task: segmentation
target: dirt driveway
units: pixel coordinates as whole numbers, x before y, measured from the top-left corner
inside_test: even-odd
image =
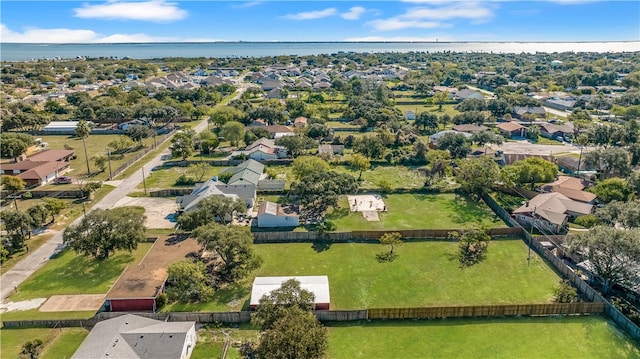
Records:
[[[499,146],[491,146],[494,150],[498,148],[504,151],[504,153],[528,154],[535,155],[553,155],[563,153],[571,153],[580,154],[580,147],[569,143],[554,145],[546,145],[532,144],[526,141],[516,141],[514,142],[506,142]],[[585,147],[584,152],[590,151],[592,149]]]
[[[162,198],[142,198],[125,196],[114,205],[114,207],[135,206],[139,206],[145,208],[145,215],[147,218],[145,224],[148,228],[173,228],[175,225],[175,217],[174,217],[177,206],[174,199]]]

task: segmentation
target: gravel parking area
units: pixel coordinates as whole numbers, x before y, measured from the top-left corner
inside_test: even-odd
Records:
[[[177,207],[174,199],[162,198],[146,198],[130,197],[126,196],[117,202],[113,207],[138,206],[145,208],[145,215],[147,218],[145,224],[148,228],[173,228],[175,225],[175,221],[174,217]]]

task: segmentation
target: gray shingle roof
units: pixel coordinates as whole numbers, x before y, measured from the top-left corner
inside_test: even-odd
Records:
[[[195,322],[165,322],[134,315],[128,314],[122,316],[102,321],[95,326],[71,358],[77,359],[112,358],[147,358],[151,359],[180,358],[182,353],[187,334],[195,324]]]

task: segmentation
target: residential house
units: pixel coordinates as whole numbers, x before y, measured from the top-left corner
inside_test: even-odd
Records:
[[[281,288],[282,284],[286,281],[293,279],[297,280],[300,284],[301,288],[314,294],[314,302],[315,310],[330,310],[330,299],[329,282],[327,276],[292,276],[290,277],[256,277],[253,282],[250,301],[250,309],[254,310],[258,307],[260,299],[264,296],[269,294],[274,290]]]
[[[546,111],[543,107],[539,106],[527,106],[525,107],[514,107],[512,111],[512,117],[518,119],[522,120],[527,117],[540,118],[544,118],[546,115]]]
[[[573,136],[575,128],[571,122],[566,123],[561,125],[549,123],[541,123],[539,126],[541,135],[544,137],[553,139],[564,140]]]
[[[543,100],[543,105],[549,107],[559,110],[565,111],[572,110],[575,105],[576,101],[571,99],[566,99],[551,98]]]
[[[257,226],[260,228],[294,227],[299,226],[299,215],[289,207],[285,207],[273,202],[265,201],[258,207],[257,222]]]
[[[271,139],[264,138],[260,138],[251,144],[241,151],[234,151],[231,155],[232,158],[235,158],[236,156],[244,154],[249,158],[257,161],[278,159],[287,157],[287,149],[284,147],[275,145],[275,141]]]
[[[260,81],[260,82],[262,90],[267,91],[267,92],[272,90],[276,88],[283,88],[283,86],[280,80],[269,78],[265,78]]]
[[[461,124],[459,125],[455,125],[451,128],[455,131],[473,134],[475,133],[482,132],[489,130],[489,128],[483,125],[471,124]]]
[[[514,121],[510,121],[512,122],[507,122],[499,123],[497,126],[503,136],[507,138],[511,138],[515,136],[520,137],[525,137],[527,130],[527,128]]]
[[[476,91],[468,89],[462,89],[464,90],[460,90],[455,93],[454,98],[459,101],[461,101],[467,99],[484,99],[484,96],[480,93]]]
[[[526,227],[534,226],[543,232],[558,233],[563,232],[569,218],[574,218],[578,216],[590,214],[594,212],[594,206],[590,204],[573,200],[562,194],[557,192],[551,192],[537,195],[520,207],[513,211],[512,215],[519,223]]]
[[[269,125],[271,126],[266,126],[265,129],[271,134],[274,139],[277,139],[286,136],[294,135],[294,133],[289,127],[282,125]]]
[[[195,327],[195,322],[167,322],[130,314],[124,315],[101,321],[95,325],[71,358],[78,359],[113,358],[146,359],[189,359],[196,344],[197,338]]]
[[[280,99],[282,98],[281,89],[282,88],[273,88],[266,94],[267,99]]]
[[[307,126],[308,120],[306,117],[301,116],[296,118],[295,118],[293,126],[298,129],[302,129]]]
[[[445,135],[450,133],[453,134],[461,134],[465,136],[467,138],[471,138],[472,134],[464,132],[460,132],[453,130],[446,130],[435,133],[429,136],[430,144],[434,145],[432,146],[437,146],[438,139]]]
[[[226,184],[214,177],[207,181],[196,186],[191,194],[177,197],[176,202],[179,207],[178,212],[189,212],[195,209],[198,203],[203,199],[212,196],[221,196],[234,199],[240,199],[244,201],[247,209],[253,208],[255,202],[258,183],[262,177],[264,170],[264,165],[254,160],[250,159],[235,167],[224,170],[220,173],[232,173],[233,175]]]
[[[11,163],[4,163],[0,165],[0,174],[17,176],[23,179],[28,187],[40,186],[48,183],[70,170],[70,164],[68,161],[76,157],[73,150],[59,150],[49,149],[37,153],[22,161]]]
[[[321,144],[318,148],[318,155],[327,154],[331,156],[336,155],[343,155],[344,151],[344,145],[343,145],[342,145]]]
[[[595,203],[596,195],[582,190],[587,186],[585,181],[579,178],[564,176],[559,176],[555,181],[542,186],[542,192],[555,192],[560,193],[573,200],[586,203],[593,204]]]
[[[129,121],[118,124],[117,126],[120,130],[124,130],[125,131],[130,127],[137,125],[141,125],[148,126],[148,122],[140,119],[135,119],[130,121]]]

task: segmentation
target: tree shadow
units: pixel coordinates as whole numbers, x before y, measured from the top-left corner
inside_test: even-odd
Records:
[[[317,240],[313,242],[311,247],[314,251],[318,253],[329,250],[331,246],[332,242],[329,240]]]
[[[487,210],[481,207],[481,203],[472,201],[470,198],[458,195],[456,195],[455,199],[446,207],[450,207],[452,214],[452,219],[454,223],[463,224],[472,224],[474,223],[481,224],[484,219],[489,219],[489,214]]]

